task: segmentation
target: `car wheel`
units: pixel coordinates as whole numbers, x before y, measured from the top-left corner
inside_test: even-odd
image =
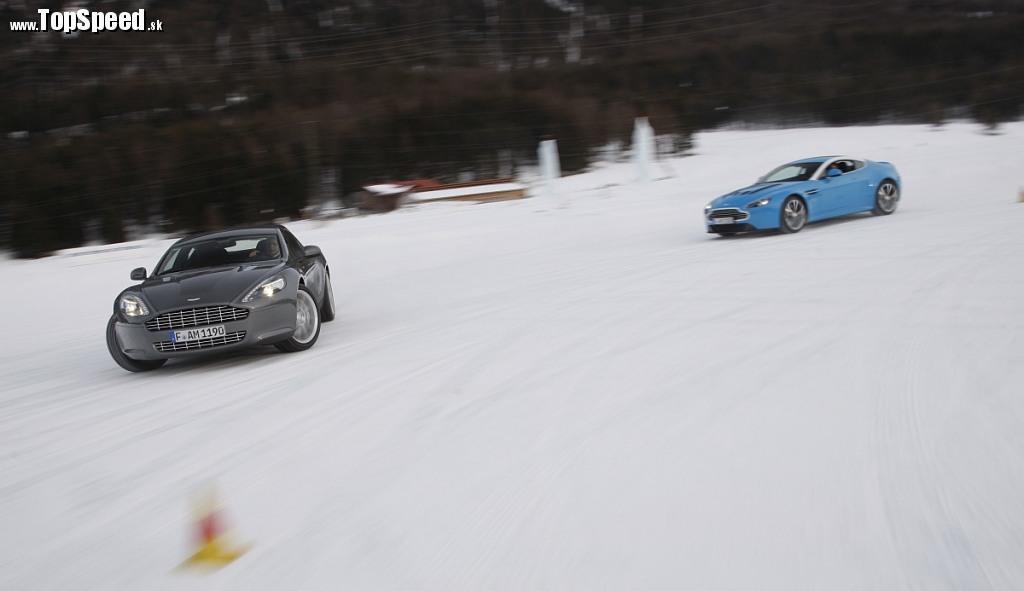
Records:
[[[115,328],[116,320],[114,316],[111,316],[106,329],[106,340],[109,352],[116,363],[125,370],[133,372],[140,372],[154,370],[165,364],[166,360],[136,360],[129,357],[124,353],[118,340]]]
[[[296,352],[306,350],[313,346],[319,336],[321,324],[321,316],[313,296],[304,285],[299,285],[296,296],[296,325],[294,333],[290,338],[275,345],[279,350],[286,352]]]
[[[329,273],[325,275],[325,290],[321,314],[322,320],[324,322],[329,322],[334,320],[336,315],[335,301]]]
[[[808,216],[806,206],[803,200],[796,196],[790,196],[783,203],[780,214],[780,231],[783,233],[795,233],[799,231],[803,228],[807,221]]]
[[[899,198],[899,189],[895,183],[889,179],[881,183],[876,191],[874,208],[871,212],[875,215],[888,215],[894,212],[898,204]]]

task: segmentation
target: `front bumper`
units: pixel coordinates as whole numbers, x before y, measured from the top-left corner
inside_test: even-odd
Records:
[[[274,343],[291,337],[295,330],[296,308],[294,300],[282,300],[254,307],[233,306],[229,304],[222,306],[208,306],[200,309],[178,310],[130,321],[119,315],[115,324],[115,330],[122,349],[127,356],[139,360],[156,360],[188,357]],[[171,336],[172,331],[224,324],[225,335],[185,342],[175,342]],[[229,313],[207,313],[218,308],[229,309]],[[232,319],[240,316],[245,318]]]
[[[723,207],[712,209],[705,214],[705,222],[708,233],[730,233],[777,229],[779,225],[779,214],[777,209],[769,206],[764,207],[748,208]]]
[[[725,234],[729,234],[758,231],[758,229],[750,224],[742,223],[736,223],[732,224],[709,224],[707,228],[707,233]]]

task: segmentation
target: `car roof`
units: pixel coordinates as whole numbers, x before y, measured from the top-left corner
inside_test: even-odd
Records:
[[[863,161],[867,159],[861,157],[844,154],[835,154],[831,155],[804,158],[788,163],[792,164],[810,162],[822,162],[830,160],[856,160]]]
[[[829,155],[814,157],[810,157],[792,161],[782,165],[783,166],[802,164],[824,164],[822,163],[838,160],[854,160],[864,162],[868,162],[868,160],[864,158],[850,155],[837,154],[835,155]]]
[[[263,224],[252,224],[216,230],[206,231],[191,234],[182,238],[175,242],[175,245],[197,241],[207,240],[213,238],[230,238],[254,234],[255,233],[276,233],[285,229],[283,225],[272,223],[267,223]]]

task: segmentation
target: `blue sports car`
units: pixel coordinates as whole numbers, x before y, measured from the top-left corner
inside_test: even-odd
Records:
[[[763,230],[778,230],[783,233],[796,233],[808,223],[860,212],[871,212],[876,215],[887,215],[894,212],[900,200],[901,179],[896,169],[890,162],[880,162],[846,156],[821,156],[787,163],[773,170],[752,185],[717,198],[706,205],[704,213],[708,232],[724,235]]]

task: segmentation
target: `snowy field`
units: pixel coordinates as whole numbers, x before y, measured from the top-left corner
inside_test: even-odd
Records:
[[[380,215],[290,225],[304,243],[321,245],[331,264],[340,311],[308,353],[284,354],[270,348],[131,374],[113,364],[103,342],[112,301],[135,266],[152,267],[168,240],[72,250],[44,260],[0,260],[5,341],[0,357],[0,590],[403,590],[431,591],[644,590],[1024,590],[1024,233],[1024,122],[989,131],[976,124],[942,125],[714,132],[697,135],[693,156],[657,162],[648,183],[635,183],[629,162],[558,180],[557,196],[487,204],[431,203]],[[703,204],[789,160],[834,152],[892,161],[904,176],[903,202],[892,217],[858,216],[809,226],[798,234],[719,238],[703,230]],[[230,547],[249,550],[222,568],[179,568],[197,548],[195,518],[211,489],[219,496]]]

